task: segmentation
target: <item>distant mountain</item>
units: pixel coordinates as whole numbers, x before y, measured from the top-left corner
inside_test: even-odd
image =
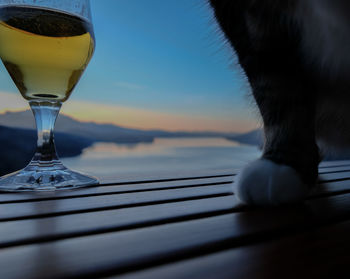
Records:
[[[80,155],[84,149],[97,142],[131,143],[152,142],[155,137],[231,137],[238,134],[232,133],[198,132],[170,132],[159,130],[142,130],[126,128],[110,124],[98,124],[91,122],[80,122],[70,117],[61,114],[58,119],[55,130],[55,139],[58,153],[60,157],[68,157]],[[36,143],[36,135],[34,117],[30,111],[21,111],[19,112],[8,112],[4,114],[0,114],[0,176],[13,171],[23,168],[30,160],[34,154]]]
[[[96,142],[134,143],[147,142],[152,142],[155,137],[229,137],[237,135],[237,133],[204,132],[171,132],[160,130],[144,130],[127,128],[111,124],[99,124],[92,122],[81,122],[63,114],[60,114],[56,123],[55,132],[61,132],[69,134],[81,136],[85,138],[88,138]],[[35,129],[34,119],[30,111],[21,111],[19,112],[7,112],[4,114],[0,114],[0,125],[18,128]]]
[[[238,135],[227,137],[226,138],[240,143],[254,145],[261,147],[263,146],[263,133],[262,129],[259,129],[251,131],[250,132]]]
[[[19,129],[0,126],[0,175],[14,171],[22,168],[28,164],[34,154],[35,150],[37,136],[35,130],[29,129]],[[61,157],[70,157],[80,155],[83,149],[93,144],[93,140],[75,135],[71,135],[63,133],[57,133],[55,136],[58,152]]]
[[[58,118],[55,130],[55,137],[58,153],[60,157],[68,157],[80,155],[84,149],[97,142],[132,143],[151,142],[157,137],[163,138],[186,137],[221,137],[244,144],[256,145],[262,148],[263,144],[263,133],[262,129],[254,130],[244,134],[212,132],[172,132],[160,130],[150,130],[132,129],[110,124],[99,124],[91,122],[81,122],[62,114]],[[8,112],[4,114],[0,114],[0,176],[7,173],[23,168],[30,160],[34,154],[36,142],[36,134],[34,121],[34,117],[30,111],[22,111],[18,112]],[[350,149],[343,149],[340,153],[336,152],[326,152],[325,159],[331,160],[350,159]]]
[[[247,133],[230,137],[227,137],[227,139],[235,141],[241,143],[246,144],[255,145],[261,148],[263,147],[263,133],[262,129],[258,129]],[[324,161],[341,160],[349,160],[350,158],[350,148],[342,147],[344,148],[329,147],[322,151],[322,158]]]
[[[154,138],[140,130],[125,128],[109,124],[98,124],[91,122],[80,122],[70,117],[60,114],[56,123],[55,132],[60,132],[80,136],[91,139],[93,141],[113,142],[120,143],[152,142]],[[18,128],[24,128],[35,129],[34,117],[30,111],[21,111],[19,112],[9,112],[0,115],[0,125]]]

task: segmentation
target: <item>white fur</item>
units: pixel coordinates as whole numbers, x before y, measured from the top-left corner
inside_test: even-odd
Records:
[[[291,203],[302,201],[307,195],[309,191],[309,187],[303,183],[297,172],[291,167],[284,165],[280,165],[266,159],[259,159],[246,166],[237,176],[233,185],[233,189],[236,197],[243,203],[254,205],[275,205]]]

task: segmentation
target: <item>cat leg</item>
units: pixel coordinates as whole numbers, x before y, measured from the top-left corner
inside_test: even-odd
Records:
[[[283,93],[274,93],[272,88],[266,88],[259,90],[256,86],[254,93],[264,121],[265,139],[265,144],[262,157],[246,166],[237,176],[233,186],[236,197],[244,203],[258,205],[277,205],[289,203],[299,202],[305,199],[317,179],[318,173],[319,154],[317,146],[315,142],[313,101],[303,97],[302,91],[295,94],[291,92],[291,88],[286,89]]]
[[[313,87],[318,84],[318,80],[313,80],[312,73],[304,67],[306,58],[301,50],[302,34],[299,21],[295,14],[297,1],[237,0],[210,0],[219,24],[229,42],[236,52],[239,63],[242,67],[252,88],[253,93],[263,119],[266,141],[262,158],[245,167],[235,179],[234,191],[239,200],[249,204],[266,205],[274,205],[302,201],[308,193],[311,185],[315,183],[317,176],[319,157],[318,150],[315,140],[315,104],[317,100],[317,90]]]

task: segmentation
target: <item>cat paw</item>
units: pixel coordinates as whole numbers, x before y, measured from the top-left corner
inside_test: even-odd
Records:
[[[246,166],[237,176],[233,185],[233,190],[238,200],[246,204],[253,205],[277,205],[300,202],[305,199],[309,192],[309,188],[308,185],[304,184],[296,170],[286,165],[281,165],[266,159],[259,159]]]

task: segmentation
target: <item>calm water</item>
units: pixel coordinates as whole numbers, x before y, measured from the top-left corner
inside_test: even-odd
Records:
[[[105,143],[98,143],[89,148],[85,149],[81,156],[73,158],[66,158],[62,160],[67,166],[96,176],[105,178],[112,177],[128,178],[137,177],[149,178],[164,177],[171,175],[209,174],[231,172],[241,167],[248,162],[257,158],[260,154],[260,150],[254,146],[244,145],[221,138],[173,138],[169,139],[157,138],[152,144],[139,144],[133,145]]]

